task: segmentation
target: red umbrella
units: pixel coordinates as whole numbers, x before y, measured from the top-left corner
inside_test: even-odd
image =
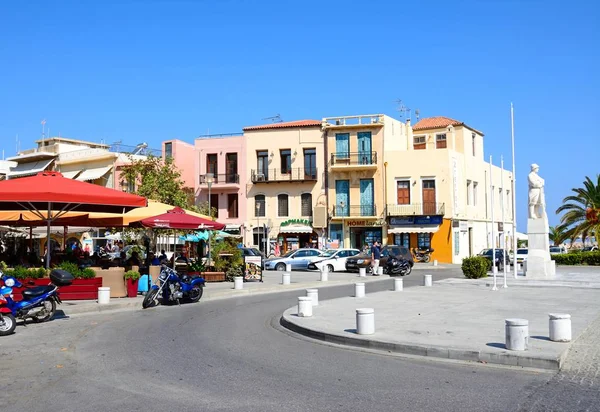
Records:
[[[147,206],[147,200],[143,197],[96,185],[65,178],[59,172],[43,172],[30,177],[0,181],[0,210],[18,210],[31,211],[47,222],[48,241],[50,237],[50,228],[54,220],[58,219],[69,212],[93,212],[124,213],[134,208]],[[50,259],[50,248],[48,247],[46,260],[46,266],[49,267]]]
[[[176,206],[175,208],[163,214],[141,220],[141,224],[146,227],[171,229],[194,230],[200,229],[219,230],[223,229],[225,225],[221,223],[207,219],[187,214],[184,210]]]

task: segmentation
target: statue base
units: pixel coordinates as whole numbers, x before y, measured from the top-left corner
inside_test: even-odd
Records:
[[[528,254],[525,269],[525,276],[528,278],[554,278],[556,271],[555,262],[551,260],[549,249],[550,244],[549,237],[549,227],[547,217],[545,214],[542,218],[536,219],[528,219],[527,229],[528,239]]]

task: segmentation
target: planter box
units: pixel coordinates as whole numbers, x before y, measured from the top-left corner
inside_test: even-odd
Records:
[[[99,267],[94,267],[90,268],[95,272],[97,278],[102,278],[103,280],[101,286],[110,287],[110,298],[119,298],[126,297],[128,293],[125,281],[124,276],[125,271],[123,267],[113,267],[109,269],[102,269]]]
[[[138,285],[139,279],[131,280],[133,279],[126,279],[127,289],[127,297],[132,298],[137,296],[138,292]]]
[[[58,293],[61,300],[97,300],[98,288],[102,286],[102,278],[93,278],[89,279],[75,279],[71,285],[58,288]],[[46,286],[50,284],[50,278],[43,278],[41,279],[33,279],[34,285],[37,286]],[[22,300],[22,293],[23,288],[14,288],[13,292],[15,300]],[[28,286],[34,286],[27,283],[32,280],[32,279],[21,280],[20,282]]]
[[[201,275],[205,280],[205,282],[221,282],[225,281],[225,272],[205,272],[201,273]]]

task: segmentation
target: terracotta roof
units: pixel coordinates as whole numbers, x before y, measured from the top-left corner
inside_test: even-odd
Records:
[[[300,120],[298,121],[285,122],[277,123],[272,123],[263,125],[253,126],[248,126],[243,128],[244,131],[262,130],[271,129],[287,128],[302,127],[310,127],[321,126],[322,122],[319,120]]]
[[[435,117],[423,118],[412,127],[413,131],[425,130],[430,129],[436,129],[445,128],[451,125],[454,126],[463,126],[476,132],[482,135],[484,134],[482,132],[467,125],[463,122],[450,118],[443,116],[437,116]]]

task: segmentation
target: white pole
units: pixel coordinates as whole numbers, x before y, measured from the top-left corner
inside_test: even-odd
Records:
[[[516,203],[516,178],[515,155],[515,149],[514,126],[514,111],[512,101],[511,103],[511,131],[512,153],[512,196],[513,218],[513,257],[515,261],[513,268],[514,278],[517,279],[517,273],[518,267],[516,262],[517,252],[517,236]]]
[[[491,258],[492,262],[493,284],[492,290],[497,290],[497,286],[496,271],[497,271],[495,263],[495,236],[494,223],[495,225],[494,218],[494,189],[493,185],[492,162],[492,157],[490,154],[490,192],[491,196],[490,200],[491,208],[491,232],[492,254]]]
[[[502,240],[501,245],[503,249],[503,288],[507,288],[507,282],[506,253],[508,253],[508,248],[506,247],[505,224],[505,213],[504,190],[504,169],[503,156],[501,156],[501,202],[502,236]]]

